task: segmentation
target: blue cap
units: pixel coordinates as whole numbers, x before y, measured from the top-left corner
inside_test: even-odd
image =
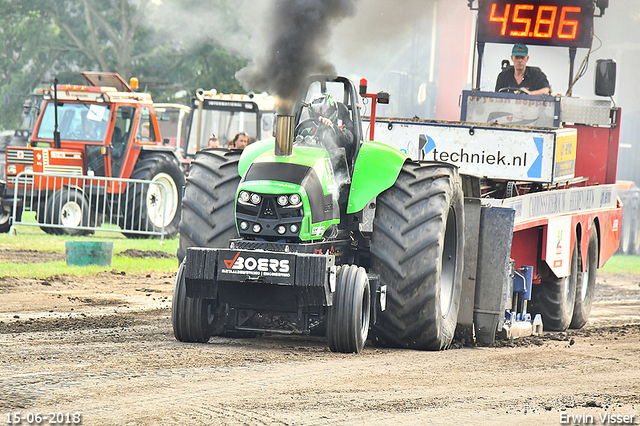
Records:
[[[528,56],[528,49],[526,45],[522,44],[515,44],[513,47],[512,52],[512,56]]]

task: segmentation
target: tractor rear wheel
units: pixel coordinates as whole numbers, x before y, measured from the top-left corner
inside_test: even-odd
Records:
[[[210,338],[216,325],[216,316],[213,312],[215,301],[199,298],[190,298],[186,296],[186,286],[184,276],[184,261],[180,266],[177,274],[173,292],[171,316],[175,339],[184,342],[206,343]]]
[[[336,287],[333,304],[329,309],[327,321],[327,338],[331,352],[358,353],[363,349],[367,339],[370,320],[371,296],[370,283],[365,269],[356,265],[343,265],[338,268],[336,279]]]
[[[586,256],[586,267],[585,271],[577,273],[577,280],[575,301],[572,322],[571,320],[570,328],[578,329],[583,327],[587,322],[590,312],[595,290],[597,269],[598,251],[598,238],[595,226],[592,226]],[[582,254],[577,261],[582,263]]]
[[[182,202],[182,218],[179,229],[180,233],[179,247],[177,253],[180,262],[184,258],[188,247],[220,248],[228,248],[230,239],[238,237],[235,222],[235,197],[240,178],[238,174],[238,162],[241,153],[237,151],[230,151],[219,149],[199,151],[191,165],[189,175],[186,182],[184,198]]]
[[[379,314],[377,322],[372,330],[373,343],[377,345],[410,348],[424,350],[439,350],[448,348],[453,338],[457,320],[462,282],[464,238],[463,194],[458,170],[447,165],[406,162],[393,186],[378,196],[371,243],[371,271],[380,275],[381,284],[387,285],[387,309]]]
[[[533,317],[536,314],[541,314],[544,328],[545,330],[554,331],[565,331],[569,326],[571,322],[575,305],[577,273],[578,269],[578,246],[577,239],[571,257],[570,276],[560,278],[556,278],[551,271],[551,277],[542,280],[541,284],[533,286],[530,310]]]
[[[152,185],[130,184],[127,191],[125,219],[121,225],[125,237],[134,238],[146,238],[147,234],[130,233],[125,231],[148,231],[161,232],[163,225],[166,238],[171,238],[176,235],[181,216],[181,208],[182,188],[185,182],[183,170],[177,158],[164,154],[152,153],[139,158],[131,175],[131,179],[147,180],[158,183]]]

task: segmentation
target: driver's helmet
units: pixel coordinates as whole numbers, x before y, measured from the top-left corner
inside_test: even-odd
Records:
[[[310,102],[308,106],[311,118],[315,118],[324,117],[335,123],[338,113],[337,103],[331,95],[326,93],[324,93],[314,97]]]

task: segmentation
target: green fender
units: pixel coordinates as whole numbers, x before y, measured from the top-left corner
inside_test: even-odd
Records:
[[[243,177],[250,165],[254,162],[257,157],[268,151],[273,151],[275,147],[275,138],[271,137],[254,143],[249,145],[244,149],[242,154],[239,160],[238,167],[239,176]]]
[[[355,213],[363,209],[371,200],[382,192],[391,187],[395,182],[405,161],[409,158],[406,154],[393,147],[382,143],[372,141],[362,142],[359,150],[354,169],[348,203],[347,214]]]

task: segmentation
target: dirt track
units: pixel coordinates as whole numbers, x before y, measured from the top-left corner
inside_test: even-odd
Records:
[[[42,413],[49,425],[52,413],[79,413],[84,425],[204,425],[331,425],[506,424],[547,425],[568,424],[569,416],[592,415],[595,424],[613,424],[600,421],[599,416],[634,416],[632,422],[640,425],[640,276],[599,274],[592,317],[584,329],[565,333],[547,333],[542,337],[500,342],[491,347],[459,347],[441,353],[380,349],[368,345],[361,355],[331,354],[324,339],[298,336],[263,336],[252,339],[213,338],[205,345],[179,343],[173,338],[170,315],[173,275],[152,274],[132,276],[113,271],[88,278],[56,277],[45,280],[0,278],[0,419],[6,425],[7,413]],[[2,252],[0,262],[30,256],[29,261],[51,259],[53,254]]]

